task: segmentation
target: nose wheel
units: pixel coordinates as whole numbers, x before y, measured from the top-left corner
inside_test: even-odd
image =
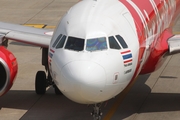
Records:
[[[46,76],[46,73],[43,71],[38,71],[36,75],[35,84],[35,88],[36,94],[41,95],[45,94],[46,92],[46,88],[49,86],[53,86],[56,94],[58,95],[62,95],[61,91],[59,90],[57,86],[56,86],[52,80],[51,76],[49,74],[47,78]]]
[[[45,94],[46,90],[46,82],[47,84],[46,79],[46,73],[43,71],[38,71],[36,75],[35,84],[35,89],[37,94],[41,95]]]
[[[90,114],[93,116],[93,120],[101,120],[102,116],[103,112],[102,114],[100,107],[101,107],[101,104],[95,104],[93,108],[93,112]]]

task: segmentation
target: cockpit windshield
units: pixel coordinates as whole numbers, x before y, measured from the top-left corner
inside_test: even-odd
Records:
[[[57,38],[52,45],[53,48],[60,49],[66,49],[76,51],[83,51],[85,50],[90,52],[106,50],[108,49],[108,45],[109,47],[109,49],[116,50],[127,49],[128,47],[127,43],[126,42],[120,35],[110,36],[106,38],[107,37],[101,37],[86,39],[74,37],[71,36],[67,37],[66,35],[60,34]]]
[[[107,45],[106,38],[105,37],[101,37],[99,38],[87,39],[86,48],[87,51],[92,51],[90,52],[94,51],[103,50],[107,49]]]
[[[73,37],[69,36],[67,42],[65,46],[65,50],[66,49],[77,51],[83,51],[84,49],[84,39],[78,38]]]

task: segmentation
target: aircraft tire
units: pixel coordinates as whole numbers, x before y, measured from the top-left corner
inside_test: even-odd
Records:
[[[36,75],[35,86],[35,88],[36,94],[41,95],[45,94],[46,90],[46,73],[43,71],[38,71]]]

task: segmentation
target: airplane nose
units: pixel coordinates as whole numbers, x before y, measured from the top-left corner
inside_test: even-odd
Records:
[[[86,104],[95,103],[102,101],[100,98],[100,96],[104,89],[106,81],[106,76],[104,68],[98,64],[94,62],[88,61],[74,61],[67,64],[62,68],[62,73],[61,71],[62,77],[61,82],[60,89],[65,96],[74,101],[77,102]]]

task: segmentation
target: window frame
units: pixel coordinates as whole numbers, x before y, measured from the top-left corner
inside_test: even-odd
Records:
[[[115,35],[115,37],[118,42],[120,44],[123,49],[126,49],[129,48],[128,44],[126,42],[122,36],[118,34],[118,35]],[[119,36],[120,38],[123,38],[119,41],[118,37],[117,36]],[[126,45],[124,46],[124,45]],[[124,44],[125,43],[125,44]]]
[[[57,48],[56,47],[63,35],[64,34],[59,34],[58,36],[52,45],[53,48]]]
[[[99,37],[87,38],[85,40],[85,46],[84,50],[88,52],[93,52],[104,51],[109,49],[109,46],[108,41],[106,36],[101,36],[103,37]],[[87,44],[88,40],[93,39],[98,39],[99,38],[105,38],[106,43],[106,47],[108,48],[104,49],[99,50],[101,49],[99,49],[91,51],[87,50]]]
[[[67,37],[66,35],[62,35],[62,36],[59,41],[56,45],[55,47],[56,49],[59,49],[64,48],[64,47]],[[65,37],[63,44],[63,46],[62,47],[58,47],[58,48],[57,47],[63,39]]]
[[[113,36],[108,36],[108,37],[109,49],[114,50],[122,50],[122,47],[115,37],[116,36],[111,35]],[[109,38],[112,37],[113,37],[117,44],[120,48],[119,49],[113,48],[111,48],[110,43],[109,39],[110,40]]]
[[[85,42],[86,40],[82,38],[75,37],[71,36],[67,36],[66,41],[64,44],[64,49],[69,50],[80,52],[84,51],[85,47]],[[66,46],[70,37],[73,38],[80,39],[84,41],[84,44],[82,50],[80,50],[70,49],[66,48]]]

